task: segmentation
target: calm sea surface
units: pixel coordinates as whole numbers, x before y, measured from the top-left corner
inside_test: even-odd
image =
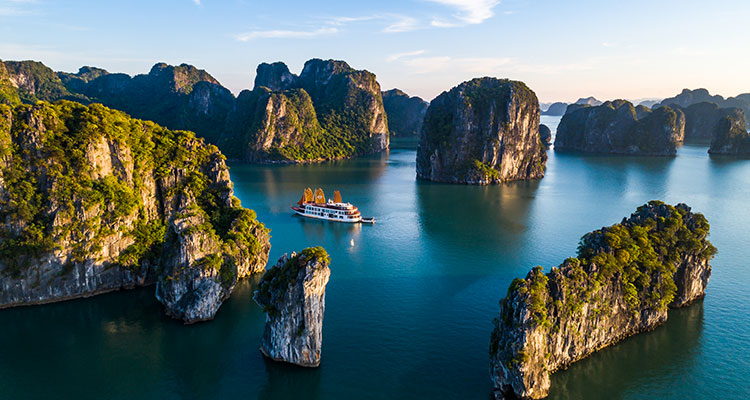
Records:
[[[617,222],[650,199],[684,202],[706,215],[712,226],[711,239],[719,250],[705,300],[687,309],[672,311],[665,325],[604,350],[553,376],[551,398],[571,399],[714,398],[749,398],[750,354],[750,161],[708,157],[705,147],[684,146],[675,158],[586,156],[550,153],[544,180],[483,187],[416,182],[414,150],[393,150],[386,155],[321,165],[289,166],[230,165],[237,196],[272,230],[271,259],[308,246],[323,245],[332,256],[332,274],[327,289],[322,363],[319,369],[302,369],[265,361],[258,350],[265,316],[251,298],[254,282],[242,282],[213,321],[186,327],[164,316],[151,287],[49,305],[0,310],[0,399],[136,399],[369,399],[487,399],[491,388],[488,373],[488,345],[492,320],[512,278],[524,276],[532,266],[541,265],[548,269],[574,253],[581,234]],[[289,207],[307,187],[323,187],[330,196],[336,188],[365,215],[377,218],[375,226],[348,225],[292,217]],[[555,127],[559,118],[543,117],[543,121]]]

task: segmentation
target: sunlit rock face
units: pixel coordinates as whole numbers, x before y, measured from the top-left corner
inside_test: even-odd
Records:
[[[539,126],[540,114],[538,101],[534,92],[521,82],[491,78],[479,78],[463,83],[447,92],[444,92],[431,102],[425,117],[417,153],[417,176],[421,179],[441,182],[471,184],[487,184],[526,179],[538,179],[544,176],[547,154],[541,139]]]
[[[330,260],[324,249],[318,248],[304,249],[300,254],[292,253],[290,257],[282,256],[274,267],[268,269],[261,280],[253,298],[266,310],[266,323],[261,345],[261,352],[268,358],[307,367],[316,367],[320,364],[322,348],[322,327],[325,304],[325,290],[330,274],[329,264]]]
[[[589,233],[582,238],[577,257],[568,259],[545,275],[540,267],[535,268],[523,279],[514,280],[501,303],[499,315],[495,319],[490,344],[490,374],[495,389],[500,396],[505,394],[524,399],[539,399],[547,396],[550,386],[550,374],[592,353],[632,335],[653,329],[668,319],[668,308],[684,307],[703,297],[711,272],[710,261],[716,250],[707,239],[709,227],[704,215],[692,212],[684,203],[672,206],[653,200],[618,224]]]

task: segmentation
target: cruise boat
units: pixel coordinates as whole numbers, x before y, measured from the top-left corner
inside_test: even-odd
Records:
[[[307,188],[302,197],[297,203],[291,207],[298,215],[311,218],[321,219],[338,222],[353,223],[375,223],[374,218],[363,218],[359,212],[358,208],[349,203],[343,202],[339,191],[334,191],[334,198],[326,200],[323,190],[319,187],[314,194],[311,188]]]

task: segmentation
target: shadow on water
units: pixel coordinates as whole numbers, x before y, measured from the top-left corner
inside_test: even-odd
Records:
[[[187,326],[164,315],[161,306],[155,298],[153,286],[53,304],[4,310],[0,314],[0,382],[4,398],[85,398],[88,394],[97,393],[99,398],[170,398],[170,392],[173,396],[209,398],[217,385],[248,348],[256,349],[260,335],[250,337],[256,344],[248,347],[246,332],[262,332],[262,310],[250,299],[258,278],[254,277],[240,283],[232,298],[224,304],[214,321]],[[86,375],[86,385],[70,377],[72,373]],[[44,385],[36,384],[40,376],[44,377]],[[14,380],[4,380],[11,372]]]
[[[445,184],[422,181],[417,181],[417,189],[419,220],[423,233],[434,242],[433,249],[441,253],[449,248],[455,251],[450,257],[464,259],[476,251],[487,252],[510,256],[517,247],[528,227],[527,218],[540,182],[534,181],[512,182],[503,184],[486,186],[476,186]],[[485,254],[473,254],[481,258]]]
[[[307,368],[274,361],[264,358],[265,369],[267,376],[267,381],[263,386],[258,396],[258,399],[295,399],[302,398],[314,400],[322,398],[320,381],[322,372],[320,371],[326,367],[322,364],[317,368]]]
[[[332,193],[333,188],[358,186],[376,181],[383,175],[388,164],[388,152],[347,160],[335,161],[318,164],[262,165],[230,163],[230,171],[233,181],[243,183],[260,183],[264,196],[273,198],[280,196],[286,197],[291,190],[296,196],[293,201],[297,201],[306,187],[322,187]],[[291,203],[288,198],[287,202]]]
[[[653,380],[658,377],[664,379],[685,374],[685,370],[691,369],[698,355],[704,321],[704,313],[703,300],[687,308],[670,310],[667,323],[651,332],[639,334],[609,348],[604,349],[572,365],[567,369],[553,374],[549,399],[579,399],[624,398],[635,388],[643,385],[644,381],[649,381],[654,387],[653,398],[660,398],[667,385],[661,386]]]

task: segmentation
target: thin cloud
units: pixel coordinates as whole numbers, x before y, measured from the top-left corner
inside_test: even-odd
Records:
[[[387,57],[386,61],[388,62],[392,62],[396,61],[400,59],[417,56],[420,55],[424,54],[427,52],[424,50],[414,50],[416,51],[405,52],[392,54]]]
[[[198,6],[202,5],[201,4],[201,0],[193,0],[193,3]]]
[[[500,0],[427,0],[427,1],[444,5],[456,9],[458,13],[454,14],[454,18],[464,24],[480,24],[486,20],[494,16],[494,8],[500,4]],[[450,23],[440,19],[436,19],[432,21],[432,25],[436,27],[444,27],[455,26]]]
[[[392,22],[383,29],[382,32],[389,33],[395,33],[411,31],[415,30],[419,28],[419,23],[417,19],[411,17],[405,16],[396,16],[396,21]]]
[[[443,20],[439,19],[435,19],[431,21],[430,25],[437,28],[450,28],[454,27],[463,26],[463,24],[454,22],[450,22]]]
[[[366,22],[375,21],[379,23],[384,23],[385,25],[380,31],[384,33],[394,33],[405,32],[415,30],[421,28],[419,21],[415,18],[409,16],[398,14],[387,13],[383,14],[377,14],[353,17],[344,16],[334,17],[329,17],[324,19],[325,24],[333,26],[344,26],[359,22]]]
[[[237,41],[245,42],[256,39],[306,39],[335,34],[339,32],[338,28],[330,27],[326,27],[308,31],[282,30],[261,30],[238,34],[234,36]]]
[[[370,16],[350,17],[332,17],[327,19],[326,23],[333,25],[345,25],[354,22],[368,21],[379,18],[379,17],[375,15]]]

